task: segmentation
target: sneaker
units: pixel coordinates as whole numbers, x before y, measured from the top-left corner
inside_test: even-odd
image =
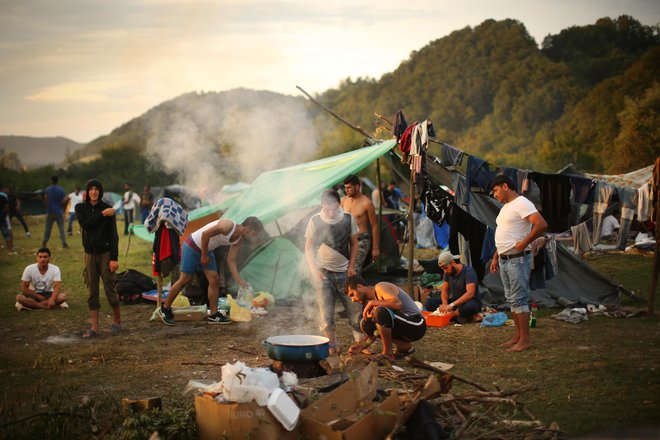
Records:
[[[68,309],[69,307],[68,303],[65,301],[63,302],[59,305],[59,308],[64,309]]]
[[[68,244],[67,243],[63,243],[63,248],[65,249],[69,248]]]
[[[29,231],[25,233],[26,237],[31,237],[31,233]]]
[[[214,314],[208,317],[207,318],[207,323],[210,324],[230,324],[231,320],[223,315],[222,313],[218,311]]]
[[[23,305],[19,302],[17,302],[16,301],[15,306],[17,310],[18,311],[25,310],[30,311],[34,310],[30,308]]]
[[[173,313],[171,308],[165,308],[165,306],[161,306],[157,311],[158,315],[164,324],[172,326],[176,324],[176,322],[173,316]]]

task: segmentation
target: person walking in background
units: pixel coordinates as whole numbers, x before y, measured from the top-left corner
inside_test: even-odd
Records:
[[[124,186],[125,193],[123,194],[122,204],[124,212],[124,235],[128,235],[129,225],[133,223],[135,210],[140,202],[140,197],[136,193],[132,191],[129,183],[125,183]]]
[[[8,195],[4,192],[0,191],[0,231],[6,242],[8,250],[10,254],[16,254],[13,251],[13,240],[9,215],[10,210],[9,205],[9,200]],[[0,188],[4,188],[2,184],[0,184]]]
[[[105,294],[113,312],[112,334],[122,330],[119,297],[115,289],[116,280],[115,273],[118,268],[118,238],[115,214],[115,210],[103,201],[103,187],[100,181],[96,179],[90,179],[86,185],[86,200],[76,206],[76,216],[82,230],[82,241],[85,252],[85,262],[83,274],[89,295],[88,299],[91,321],[91,329],[83,333],[83,338],[93,338],[99,336],[99,313],[100,305],[99,296],[100,292],[99,279],[103,281]]]
[[[76,214],[75,209],[77,205],[83,201],[83,194],[79,186],[75,186],[74,191],[68,195],[69,201],[68,223],[68,227],[67,232],[69,236],[72,235],[72,223],[76,218]]]
[[[66,240],[64,224],[64,210],[68,200],[68,198],[63,188],[57,184],[58,182],[58,176],[52,176],[51,179],[52,184],[46,188],[45,193],[47,212],[46,222],[42,247],[46,247],[47,243],[49,240],[53,223],[57,223],[60,233],[60,237],[64,248],[69,248]]]
[[[5,191],[8,197],[9,205],[9,219],[11,225],[11,221],[14,217],[18,219],[25,231],[25,235],[28,237],[32,237],[27,224],[21,212],[21,201],[16,195],[13,188],[6,187],[3,191]]]
[[[151,209],[154,204],[154,198],[153,194],[150,190],[150,185],[144,185],[140,200],[141,222],[144,223],[149,214]]]
[[[496,219],[495,242],[496,249],[490,267],[491,272],[500,272],[506,299],[510,306],[516,330],[516,335],[501,345],[508,347],[508,351],[516,352],[525,350],[531,347],[529,331],[529,287],[532,259],[530,244],[547,229],[547,224],[532,202],[517,193],[515,183],[508,177],[504,175],[498,175],[492,183],[494,197],[503,205]]]

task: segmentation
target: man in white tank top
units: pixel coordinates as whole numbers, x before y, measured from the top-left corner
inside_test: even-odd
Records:
[[[528,349],[531,345],[529,334],[529,283],[532,257],[529,245],[547,229],[547,223],[537,210],[532,202],[517,193],[515,183],[507,176],[499,175],[492,182],[494,197],[503,205],[496,219],[497,227],[495,231],[495,239],[496,251],[493,257],[490,268],[491,272],[500,272],[506,299],[510,306],[517,334],[501,345],[508,347],[508,351],[516,352]]]
[[[232,322],[217,310],[219,292],[218,275],[218,266],[213,251],[220,246],[230,246],[236,249],[242,245],[245,237],[255,236],[264,227],[257,217],[248,217],[243,223],[239,224],[229,219],[220,219],[204,226],[191,234],[183,243],[181,255],[181,275],[178,281],[171,287],[165,303],[158,311],[159,316],[166,325],[176,325],[171,309],[171,305],[180,292],[192,279],[194,274],[201,269],[209,282],[208,291],[209,306],[211,314],[207,319],[208,324],[227,324]]]

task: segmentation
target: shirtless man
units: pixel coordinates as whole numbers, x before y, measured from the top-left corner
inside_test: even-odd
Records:
[[[355,175],[348,175],[344,181],[344,190],[347,196],[342,199],[341,206],[344,211],[351,214],[355,219],[359,229],[358,236],[358,254],[355,263],[355,270],[358,275],[360,274],[365,260],[371,246],[372,261],[378,260],[379,253],[379,229],[374,205],[370,198],[361,193],[361,184],[359,178]]]

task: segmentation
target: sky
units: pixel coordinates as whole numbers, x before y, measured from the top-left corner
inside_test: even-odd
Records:
[[[241,87],[299,96],[296,84],[314,94],[335,87],[345,78],[370,77],[377,78],[393,70],[415,50],[456,30],[476,26],[488,19],[518,19],[537,42],[570,26],[593,24],[598,18],[631,15],[645,25],[660,24],[660,3],[656,0],[551,0],[522,1],[464,0],[460,2],[441,0],[342,0],[322,1],[286,0],[267,1],[189,0],[0,0],[0,135],[63,136],[82,143],[93,140],[166,100],[193,91],[219,92]]]

